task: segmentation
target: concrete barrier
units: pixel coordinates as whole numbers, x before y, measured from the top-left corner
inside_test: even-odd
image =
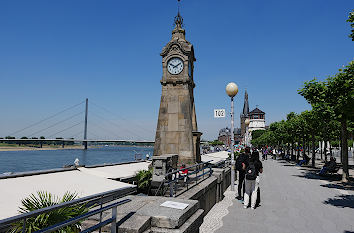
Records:
[[[177,197],[183,199],[198,200],[200,208],[204,209],[204,215],[208,213],[209,211],[215,204],[223,199],[223,194],[230,184],[231,179],[230,174],[230,168],[213,168],[213,172],[212,176],[190,189],[185,192]]]
[[[120,220],[117,224],[118,232],[121,233],[160,233],[164,232],[177,233],[198,233],[204,217],[216,203],[222,200],[224,192],[230,184],[230,168],[213,168],[213,175],[199,183],[175,198],[156,196],[141,196],[135,195],[129,197],[132,201],[117,209]],[[189,204],[187,208],[183,210],[165,207],[160,204],[166,201],[170,201]],[[84,222],[85,228],[98,221],[98,217]]]

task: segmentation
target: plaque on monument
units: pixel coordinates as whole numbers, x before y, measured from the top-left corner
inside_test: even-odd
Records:
[[[166,201],[159,206],[161,206],[171,208],[183,210],[184,209],[187,207],[188,207],[189,204],[178,202],[170,201]]]

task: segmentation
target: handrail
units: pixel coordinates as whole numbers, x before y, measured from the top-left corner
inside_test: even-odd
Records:
[[[36,232],[38,233],[46,233],[54,231],[66,226],[73,224],[81,220],[94,215],[102,212],[106,210],[111,209],[113,208],[131,201],[130,199],[127,199],[120,201],[102,208],[92,211],[68,220],[61,223],[56,224],[52,226],[46,228],[39,231]],[[111,220],[115,219],[116,216],[114,216],[110,219],[107,220]],[[108,221],[107,224],[112,222],[113,221]]]
[[[192,182],[194,180],[196,181],[194,185],[192,187],[198,184],[198,181],[199,177],[204,177],[203,178],[200,182],[207,178],[203,176],[208,175],[208,177],[210,177],[212,173],[212,168],[210,164],[212,160],[205,162],[204,162],[187,167],[179,169],[176,170],[168,173],[167,172],[163,181],[164,186],[168,185],[170,188],[170,197],[174,197],[179,195],[183,193],[191,188],[188,184]],[[184,184],[186,184],[186,189],[177,195],[177,185],[178,181],[183,179],[184,180]],[[197,167],[197,169],[184,175],[184,174],[180,175],[180,172],[186,170],[190,169],[196,167]],[[208,167],[209,171],[205,172],[206,166],[204,165],[208,165]],[[195,174],[195,177],[190,177],[190,176]],[[198,174],[198,173],[202,171],[202,174]],[[202,166],[201,170],[199,167]]]
[[[136,192],[136,187],[124,187],[126,188],[121,188],[96,194],[81,198],[66,202],[56,205],[47,207],[33,211],[19,215],[0,220],[0,226],[3,224],[8,224],[14,222],[15,222],[20,219],[27,218],[47,212],[51,211],[68,206],[94,199],[99,199],[103,196],[110,196],[118,192],[122,192],[121,198],[122,197],[128,195],[132,193]]]
[[[178,169],[168,173],[167,172],[165,176],[167,176],[178,172],[181,171],[195,167],[200,166],[200,165],[209,163],[213,161],[214,160],[210,160],[206,162],[202,162],[188,167]]]
[[[9,226],[12,223],[16,222],[23,221],[25,226],[26,219],[46,213],[50,212],[54,210],[81,203],[85,203],[88,208],[95,204],[99,203],[101,206],[100,209],[89,212],[84,215],[94,212],[101,213],[105,210],[110,209],[115,210],[114,205],[117,206],[126,203],[130,199],[125,200],[103,207],[102,208],[102,204],[115,200],[136,192],[136,186],[132,186],[130,187],[126,187],[100,193],[81,198],[51,206],[15,216],[0,220],[0,228]],[[41,231],[46,232],[50,232],[53,230],[45,231],[51,229],[57,225],[61,225],[61,227],[67,226],[63,223],[59,223],[46,229],[42,229]],[[80,221],[81,219],[86,218],[82,215],[70,220],[75,220],[76,218],[80,218],[76,222]]]

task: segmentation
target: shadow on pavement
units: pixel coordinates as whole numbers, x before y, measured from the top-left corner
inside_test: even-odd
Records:
[[[353,231],[345,231],[342,233],[354,233]]]
[[[318,168],[309,167],[305,167],[303,168],[299,168],[299,170],[305,171],[318,172],[321,170]]]
[[[278,160],[279,163],[287,164],[289,162],[282,160]]]
[[[333,205],[334,206],[343,208],[347,207],[350,208],[354,208],[354,195],[340,195],[335,198],[331,198],[323,202],[325,204]]]
[[[337,174],[332,175],[328,176],[321,176],[313,172],[309,171],[305,172],[304,172],[300,175],[293,175],[293,176],[302,178],[311,179],[321,180],[334,181],[340,181],[342,177],[341,175]]]
[[[331,188],[337,189],[346,190],[354,191],[354,184],[350,183],[351,184],[340,183],[336,183],[338,184],[325,184],[321,185],[322,187]]]

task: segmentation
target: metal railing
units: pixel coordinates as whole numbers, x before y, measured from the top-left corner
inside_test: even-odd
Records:
[[[100,219],[99,223],[84,230],[81,232],[91,232],[98,229],[101,233],[101,228],[107,224],[111,224],[111,232],[116,233],[117,211],[117,206],[124,204],[131,201],[130,199],[119,200],[119,201],[112,203],[108,203],[128,195],[136,192],[136,187],[134,186],[132,187],[127,187],[113,190],[89,196],[62,203],[57,205],[51,206],[26,213],[16,216],[0,220],[0,232],[6,231],[11,228],[14,223],[19,222],[23,222],[22,227],[22,232],[25,233],[26,231],[26,220],[37,216],[43,214],[49,213],[52,211],[66,207],[72,206],[83,205],[88,208],[91,208],[88,212],[60,223],[56,223],[56,224],[40,230],[35,232],[42,233],[47,233],[55,231],[62,228],[79,222],[93,215],[100,214]],[[112,217],[102,222],[102,212],[111,209],[112,209]],[[95,209],[92,208],[97,206],[100,206]]]
[[[221,160],[217,162],[212,165],[213,168],[221,168],[230,167],[231,161],[232,160],[228,158],[228,159]]]
[[[162,185],[164,188],[169,187],[169,197],[176,197],[180,195],[194,186],[211,176],[212,172],[212,167],[210,162],[214,160],[209,160],[211,161],[204,162],[187,167],[178,169],[173,171],[166,174]]]

